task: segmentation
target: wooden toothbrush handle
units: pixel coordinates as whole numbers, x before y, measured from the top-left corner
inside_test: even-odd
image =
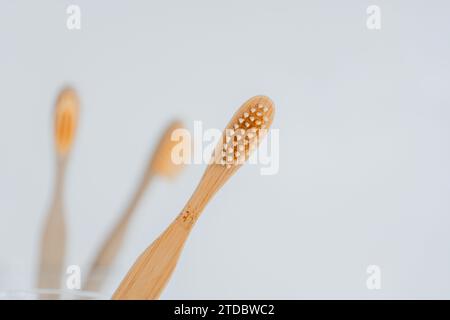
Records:
[[[63,195],[66,160],[65,158],[58,159],[56,177],[54,199],[51,207],[48,213],[42,234],[39,271],[38,278],[38,288],[47,289],[59,289],[61,284],[61,277],[64,272],[64,265],[66,241],[66,228],[63,210]]]
[[[95,292],[100,290],[108,275],[111,267],[122,246],[125,235],[132,217],[149,184],[153,176],[151,172],[147,172],[129,204],[118,222],[98,252],[96,257],[87,276],[83,289],[87,291]]]
[[[110,235],[103,244],[90,270],[87,275],[83,289],[87,291],[96,292],[101,290],[102,286],[106,279],[110,270],[109,270],[122,245],[128,225],[128,218],[127,221],[123,223],[118,223],[115,227]]]
[[[38,288],[49,289],[59,289],[61,284],[61,277],[64,272],[64,264],[66,240],[66,235],[64,217],[61,208],[55,208],[48,216],[43,235],[41,245],[41,256],[38,280]]]
[[[169,280],[174,270],[185,242],[191,229],[180,219],[176,219],[139,257],[127,274],[114,294],[112,299],[117,300],[150,300],[158,298]]]

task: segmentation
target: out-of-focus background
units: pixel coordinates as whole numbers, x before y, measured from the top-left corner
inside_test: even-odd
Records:
[[[316,0],[304,1],[12,1],[0,0],[0,283],[2,288],[18,289],[31,287],[35,282],[40,232],[50,201],[54,176],[54,156],[52,112],[56,95],[63,85],[71,84],[78,90],[82,103],[79,127],[69,169],[65,200],[69,232],[68,264],[78,264],[85,271],[102,240],[123,209],[162,130],[172,118],[179,118],[192,130],[194,120],[201,120],[206,128],[222,128],[242,102],[257,94],[266,94],[276,102],[277,112],[273,127],[280,129],[280,167],[277,175],[260,176],[258,166],[244,166],[210,203],[191,235],[164,298],[450,298],[450,83],[449,1]],[[190,165],[175,182],[156,179],[133,221],[126,242],[105,292],[110,295],[138,254],[173,220],[188,199],[205,169],[205,165]],[[66,8],[73,3],[81,8],[81,30],[68,30]],[[369,290],[366,285],[368,265],[381,267],[381,290]],[[366,8],[376,4],[381,10],[381,30],[368,30]]]

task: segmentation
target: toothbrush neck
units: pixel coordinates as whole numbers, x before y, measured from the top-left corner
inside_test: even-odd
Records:
[[[66,171],[67,161],[65,157],[58,157],[57,162],[56,168],[55,187],[55,201],[61,200],[63,197],[64,184],[65,184]]]
[[[227,181],[229,177],[221,167],[213,167],[206,171],[199,184],[186,205],[176,219],[178,222],[183,224],[186,228],[191,229],[208,203],[215,194],[223,185]]]

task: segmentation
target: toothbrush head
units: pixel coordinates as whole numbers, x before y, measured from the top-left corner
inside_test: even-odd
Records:
[[[188,228],[192,227],[209,200],[244,163],[248,159],[267,133],[272,124],[275,110],[273,102],[267,96],[255,96],[244,103],[236,112],[226,127],[214,151],[209,164],[197,188],[188,203],[180,214],[179,219],[184,222]]]
[[[274,113],[274,105],[270,98],[263,96],[255,96],[244,103],[241,107],[235,114],[225,129],[222,140],[219,144],[216,150],[216,158],[219,164],[228,168],[237,165],[242,165],[250,156],[259,144],[263,137],[265,136],[273,121]]]
[[[180,172],[184,168],[183,164],[176,163],[172,158],[172,151],[174,147],[178,142],[173,140],[172,136],[175,131],[179,129],[184,129],[183,124],[179,121],[173,121],[167,128],[163,134],[161,138],[154,154],[153,158],[151,162],[151,171],[155,174],[165,177],[170,178],[175,178]]]
[[[63,156],[67,155],[69,152],[73,143],[78,120],[79,108],[79,100],[75,91],[70,88],[64,88],[58,96],[55,108],[55,138],[56,148],[58,155]]]

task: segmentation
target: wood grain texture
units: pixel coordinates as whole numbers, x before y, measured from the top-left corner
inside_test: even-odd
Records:
[[[179,174],[183,166],[175,164],[171,160],[171,151],[176,142],[172,140],[172,134],[175,130],[184,128],[180,121],[173,121],[166,129],[161,137],[155,150],[149,161],[142,178],[133,196],[125,210],[109,235],[105,240],[100,248],[92,265],[87,275],[84,287],[85,291],[100,291],[108,276],[111,268],[122,246],[129,224],[153,177],[158,176],[173,178]]]
[[[124,299],[157,299],[161,294],[175,268],[187,238],[195,223],[208,202],[223,185],[238,169],[243,163],[235,154],[230,157],[224,155],[223,149],[228,150],[230,145],[235,153],[239,150],[237,141],[248,141],[243,149],[243,161],[247,160],[253,149],[247,146],[251,141],[239,133],[227,139],[225,131],[223,137],[216,148],[211,162],[208,166],[198,186],[182,211],[178,216],[169,226],[139,257],[129,271],[115,292],[112,298],[117,300]],[[274,108],[272,101],[268,98],[263,96],[258,96],[250,99],[235,113],[225,130],[231,129],[236,133],[240,128],[255,129],[259,132],[263,128],[269,128],[273,120]],[[261,116],[256,117],[257,112],[261,112]],[[259,143],[261,139],[257,139],[255,145]],[[253,120],[247,121],[251,116]]]

